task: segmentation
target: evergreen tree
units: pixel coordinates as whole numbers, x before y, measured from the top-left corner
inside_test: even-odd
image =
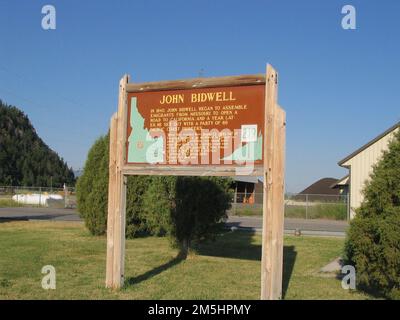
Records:
[[[77,202],[79,214],[84,220],[86,226],[92,234],[97,235],[104,234],[106,230],[107,218],[108,184],[108,165],[109,161],[107,137],[100,137],[90,149],[84,168],[84,172],[78,179],[76,187]]]
[[[95,235],[101,235],[106,233],[107,225],[108,201],[109,158],[109,134],[99,138],[90,149],[83,171],[77,182],[77,196],[78,210],[86,225],[90,232]],[[151,177],[143,176],[129,176],[127,180],[126,225],[126,237],[131,238],[140,235],[149,233],[148,227],[142,209],[142,201],[143,195],[151,181]]]
[[[370,180],[366,184],[364,191],[364,200],[356,213],[356,217],[352,220],[347,236],[345,248],[345,254],[348,261],[356,267],[356,277],[358,285],[362,288],[376,292],[395,299],[400,299],[400,129],[390,144],[388,149],[374,168]]]
[[[65,182],[68,185],[73,185],[75,181],[74,173],[67,165],[65,161],[61,158],[42,141],[31,124],[27,116],[21,111],[15,107],[7,105],[0,100],[0,185],[27,186],[35,186],[48,187],[51,185],[55,187],[62,187]]]
[[[157,177],[152,186],[150,186],[145,195],[144,208],[149,226],[151,230],[158,234],[169,234],[174,244],[179,247],[181,257],[186,257],[193,243],[211,239],[213,239],[220,229],[222,220],[226,218],[226,211],[230,208],[232,195],[229,191],[231,180],[226,178],[200,177]]]
[[[231,180],[223,178],[178,177],[172,176],[166,177],[152,176],[129,176],[127,180],[126,215],[126,236],[129,238],[142,235],[169,235],[173,241],[181,250],[182,257],[186,255],[193,241],[201,241],[213,238],[219,229],[220,223],[226,216],[226,210],[230,207],[231,197],[229,190]],[[85,164],[83,173],[79,178],[77,184],[77,191],[78,209],[91,233],[98,235],[106,233],[108,187],[109,134],[98,139],[90,150]]]

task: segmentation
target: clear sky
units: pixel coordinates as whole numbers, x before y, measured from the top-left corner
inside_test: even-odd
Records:
[[[355,0],[341,1],[282,1],[221,1],[160,0],[132,1],[32,1],[0,0],[0,99],[21,108],[30,118],[39,135],[75,169],[83,167],[88,150],[97,137],[107,132],[110,118],[117,106],[118,81],[124,73],[130,74],[132,81],[138,82],[197,77],[202,70],[203,76],[220,76],[265,72],[265,63],[270,62],[280,74],[279,102],[287,111],[287,190],[294,193],[321,177],[342,177],[347,171],[336,166],[338,161],[400,120],[400,1]],[[42,7],[47,4],[55,5],[57,21],[56,30],[42,30]],[[350,4],[356,8],[356,30],[345,30],[341,28],[342,6]]]

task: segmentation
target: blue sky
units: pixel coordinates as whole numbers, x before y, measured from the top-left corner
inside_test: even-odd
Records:
[[[400,120],[400,43],[400,1],[358,1],[282,1],[173,1],[22,1],[0,0],[0,99],[19,107],[28,115],[40,136],[74,168],[83,168],[88,150],[97,137],[107,132],[110,117],[116,109],[118,80],[125,73],[130,74],[132,81],[137,82],[196,77],[202,69],[204,76],[234,75],[264,72],[266,62],[270,63],[278,70],[280,77],[279,102],[287,111],[287,191],[296,192],[322,176],[340,177],[347,172],[337,166],[336,162]],[[47,4],[55,5],[57,12],[57,30],[45,31],[41,28],[41,7]],[[345,30],[341,28],[341,8],[346,4],[354,5],[357,15],[357,30]]]

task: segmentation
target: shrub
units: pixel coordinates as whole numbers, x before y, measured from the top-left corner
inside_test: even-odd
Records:
[[[106,230],[108,191],[108,164],[109,160],[108,145],[108,136],[103,136],[96,140],[96,141],[89,151],[82,175],[78,179],[76,187],[77,201],[77,207],[81,217],[84,219],[86,226],[92,234],[97,235],[104,234]]]
[[[345,245],[345,254],[347,261],[356,267],[357,283],[363,289],[370,290],[390,298],[400,299],[400,132],[398,132],[379,162],[374,168],[370,181],[366,183],[364,191],[364,200],[357,212],[356,216],[351,222]]]
[[[182,177],[157,177],[154,183],[148,190],[145,197],[144,206],[148,223],[152,231],[159,234],[169,234],[174,244],[180,248],[180,255],[185,258],[193,241],[198,242],[214,238],[220,227],[220,223],[226,216],[226,212],[230,207],[231,194],[229,192],[230,180],[222,178]]]
[[[143,198],[147,189],[152,185],[152,177],[148,176],[128,176],[127,181],[126,211],[126,238],[132,238],[138,236],[146,235],[152,232],[149,229],[145,214],[143,210]],[[108,189],[108,183],[107,185],[107,191]]]
[[[182,250],[183,255],[186,255],[192,241],[210,239],[214,237],[221,220],[226,217],[226,211],[230,206],[231,195],[228,191],[232,181],[225,178],[172,177],[129,176],[127,180],[126,227],[126,236],[130,238],[142,235],[169,235]],[[77,181],[77,194],[78,210],[90,232],[95,235],[101,235],[106,233],[108,201],[108,173],[109,151],[109,136],[107,135],[98,139],[89,151],[82,175]]]
[[[84,220],[86,226],[93,235],[101,235],[106,233],[107,225],[108,195],[109,136],[106,135],[99,138],[90,149],[84,168],[83,173],[79,178],[77,184],[77,196],[78,210],[81,216]],[[148,233],[147,227],[142,212],[142,199],[145,191],[151,180],[151,177],[141,176],[130,176],[127,180],[126,226],[126,237],[131,238],[137,235]]]

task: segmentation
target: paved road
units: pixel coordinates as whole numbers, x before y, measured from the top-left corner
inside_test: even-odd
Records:
[[[0,208],[0,222],[4,221],[17,220],[46,220],[69,221],[81,221],[81,220],[76,211],[71,209],[42,208],[16,207],[11,208]]]
[[[339,221],[316,219],[315,220],[309,219],[285,218],[284,225],[285,233],[289,234],[293,234],[296,229],[301,230],[302,234],[313,235],[340,236],[344,236],[348,223],[345,221]],[[250,230],[258,232],[261,232],[262,228],[262,217],[256,217],[230,216],[226,224],[231,227],[236,227]]]
[[[0,222],[14,220],[44,220],[67,221],[81,221],[81,218],[77,214],[76,210],[68,209],[42,208],[15,207],[17,208],[0,208]],[[289,234],[293,234],[295,229],[300,229],[302,234],[309,235],[343,236],[344,236],[348,223],[343,221],[321,220],[313,220],[286,218],[284,224],[285,233]],[[227,222],[227,227],[233,227],[256,232],[261,232],[262,226],[262,217],[248,217],[230,216]]]

